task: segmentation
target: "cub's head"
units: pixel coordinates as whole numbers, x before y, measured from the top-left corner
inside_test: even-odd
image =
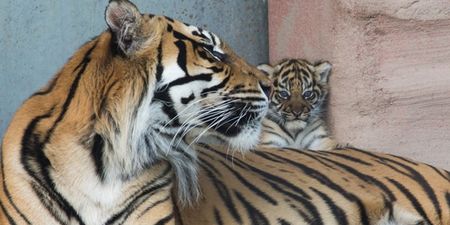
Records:
[[[331,71],[331,65],[327,62],[320,63],[316,65],[312,65],[308,61],[300,59],[285,59],[273,67],[266,64],[259,65],[258,68],[268,74],[273,83],[274,89],[274,93],[271,99],[270,110],[270,114],[277,117],[284,122],[299,120],[306,121],[312,115],[316,115],[321,111],[321,107],[326,98],[328,86],[328,77]]]

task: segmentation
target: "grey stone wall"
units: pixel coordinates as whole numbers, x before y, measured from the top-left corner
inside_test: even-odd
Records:
[[[105,29],[104,12],[108,0],[0,0],[0,128],[0,136],[1,138],[13,114],[24,100],[49,80],[79,46]],[[267,18],[267,0],[134,0],[133,2],[140,8],[141,12],[156,14],[163,14],[207,29],[217,34],[232,46],[236,52],[244,57],[251,63],[267,62],[268,57]]]

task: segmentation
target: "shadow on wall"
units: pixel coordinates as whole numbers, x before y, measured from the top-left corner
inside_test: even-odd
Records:
[[[18,2],[14,0],[1,0],[0,5],[0,26],[2,30],[0,34],[0,50],[2,57],[0,64],[0,135],[1,138],[12,116],[21,103],[29,96],[48,81],[66,61],[77,48],[92,37],[103,31],[106,27],[103,14],[108,1],[76,0],[55,1],[49,0]],[[184,1],[174,0],[132,0],[142,11],[176,18],[194,25],[206,28],[222,37],[239,54],[247,59],[251,63],[255,64],[268,61],[267,4],[266,0],[256,1],[231,1],[197,0]]]

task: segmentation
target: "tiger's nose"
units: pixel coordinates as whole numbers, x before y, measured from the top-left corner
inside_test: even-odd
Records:
[[[299,117],[302,113],[302,111],[292,111],[292,112],[294,116]]]

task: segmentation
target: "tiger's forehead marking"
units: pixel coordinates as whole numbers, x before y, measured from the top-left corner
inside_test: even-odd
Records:
[[[173,19],[169,17],[165,17],[169,22],[169,26],[173,26],[177,31],[182,33],[186,36],[189,36],[199,43],[211,46],[215,46],[213,50],[223,53],[222,49],[221,48],[223,44],[223,43],[219,37],[215,34],[209,31],[203,29],[199,27],[195,26],[176,20]]]
[[[313,73],[310,69],[306,63],[298,60],[287,60],[280,63],[279,66],[278,71],[275,73],[277,77],[276,80],[278,80],[277,85],[282,88],[285,88],[292,91],[302,91],[314,85]]]

